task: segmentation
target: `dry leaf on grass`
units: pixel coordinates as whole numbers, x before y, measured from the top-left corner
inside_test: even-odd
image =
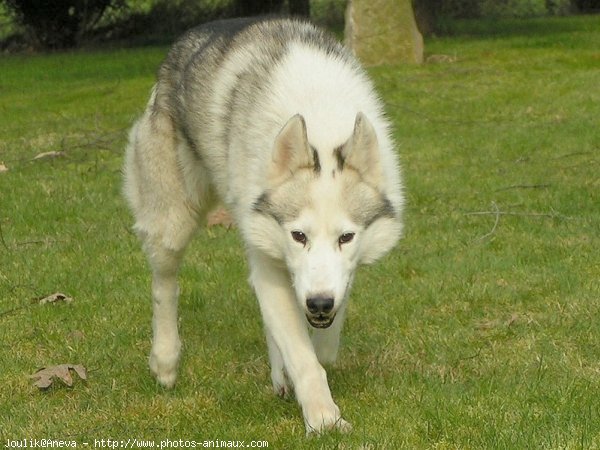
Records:
[[[0,162],[0,173],[5,172],[7,172],[9,170],[7,166],[2,162]]]
[[[33,160],[45,159],[61,157],[65,156],[65,152],[61,151],[49,151],[51,152],[46,152],[40,153],[33,158]]]
[[[212,226],[221,225],[227,228],[231,227],[233,224],[233,220],[231,216],[227,210],[223,207],[219,207],[210,212],[207,217],[207,226],[212,227]]]
[[[431,55],[426,58],[426,62],[431,63],[454,63],[458,60],[456,56],[441,54],[433,54],[435,55]]]
[[[35,298],[34,301],[42,305],[50,303],[57,303],[59,302],[70,303],[74,300],[72,298],[62,293],[58,292],[47,296]]]
[[[34,383],[34,385],[41,389],[47,389],[52,385],[54,377],[62,380],[67,386],[71,387],[73,384],[73,379],[69,370],[74,370],[81,379],[87,380],[87,372],[85,367],[81,365],[63,364],[42,368],[28,378],[37,379]]]
[[[74,330],[67,335],[68,339],[72,341],[82,341],[84,338],[85,340],[85,334],[83,331],[79,330]]]

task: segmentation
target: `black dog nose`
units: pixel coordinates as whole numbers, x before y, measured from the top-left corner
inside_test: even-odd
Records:
[[[332,311],[334,304],[334,299],[324,296],[317,296],[308,298],[306,302],[308,311],[312,314],[328,314]]]

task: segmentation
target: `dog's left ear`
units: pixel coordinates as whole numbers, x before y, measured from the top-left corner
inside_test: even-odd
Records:
[[[298,114],[288,120],[277,136],[275,140],[271,163],[268,174],[269,180],[273,185],[283,181],[301,167],[310,167],[315,165],[308,141],[305,121],[302,115]]]
[[[383,173],[379,151],[377,136],[375,130],[372,125],[363,113],[359,112],[356,117],[353,134],[352,136],[341,149],[341,164],[351,166],[360,173],[365,181],[377,187],[381,185],[383,181],[382,177]]]

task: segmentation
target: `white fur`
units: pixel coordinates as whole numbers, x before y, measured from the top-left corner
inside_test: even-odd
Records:
[[[177,274],[185,249],[213,201],[213,192],[218,194],[233,214],[246,244],[250,269],[250,281],[258,298],[266,332],[273,388],[278,395],[287,395],[292,388],[302,409],[307,432],[319,432],[328,428],[351,429],[333,400],[322,364],[332,364],[337,356],[348,296],[356,267],[360,264],[373,262],[392,248],[401,233],[402,193],[397,161],[388,125],[370,82],[360,70],[311,46],[297,44],[292,47],[272,75],[270,93],[247,112],[247,123],[253,125],[232,132],[227,150],[211,144],[224,129],[224,124],[215,121],[211,134],[188,129],[202,146],[204,165],[194,156],[173,119],[152,94],[147,110],[132,129],[125,161],[125,194],[136,219],[135,228],[142,240],[152,268],[153,334],[150,368],[161,384],[171,388],[175,382],[181,347],[177,326]],[[394,208],[396,216],[380,218],[368,226],[354,221],[350,209],[370,208],[374,195],[346,199],[360,181],[359,175],[350,170],[340,172],[333,150],[352,139],[359,112],[369,119],[374,135],[372,141],[378,158],[376,187]],[[286,121],[297,113],[304,118],[308,143],[318,149],[321,172],[307,181],[300,192],[286,192],[269,177],[275,163],[274,144]],[[215,116],[226,107],[230,88],[236,77],[252,59],[252,47],[248,53],[231,57],[223,62],[208,109]],[[299,201],[302,207],[292,220],[281,223],[255,210],[256,200],[265,192],[280,194],[278,208]],[[332,314],[336,317],[328,329],[311,329],[307,320],[307,299],[318,295],[334,298]],[[284,166],[292,183],[299,179],[302,168]],[[294,231],[301,231],[308,237],[305,245],[291,238]],[[341,244],[339,240],[346,233],[354,233],[354,240]],[[376,188],[363,186],[363,193]]]

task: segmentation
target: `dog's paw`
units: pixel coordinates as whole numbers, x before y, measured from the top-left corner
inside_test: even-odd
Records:
[[[345,433],[350,432],[352,428],[351,424],[342,418],[338,407],[334,403],[331,405],[313,405],[310,407],[304,409],[304,417],[307,435],[324,433],[326,431],[336,430]]]
[[[175,384],[177,377],[177,372],[179,357],[179,353],[165,357],[160,355],[153,351],[150,356],[149,361],[149,366],[152,373],[161,385],[167,388],[172,388]]]
[[[277,370],[272,370],[271,375],[273,390],[276,395],[282,398],[287,398],[291,391],[289,383],[285,374],[284,370],[279,369]]]

